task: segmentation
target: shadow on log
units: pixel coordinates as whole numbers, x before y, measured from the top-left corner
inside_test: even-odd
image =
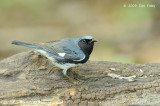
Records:
[[[0,61],[0,104],[3,105],[65,105],[83,105],[94,106],[119,105],[156,105],[160,104],[160,64],[146,64],[142,65],[134,64],[126,64],[111,62],[94,61],[90,61],[87,63],[71,69],[68,71],[68,75],[80,84],[74,85],[62,74],[62,70],[54,66],[53,66],[51,62],[43,56],[36,52],[31,51],[29,52],[21,53]],[[53,70],[49,70],[53,68]]]

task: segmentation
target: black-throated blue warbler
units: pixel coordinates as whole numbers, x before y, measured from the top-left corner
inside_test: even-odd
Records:
[[[77,66],[79,64],[81,64],[86,63],[90,56],[90,55],[92,52],[94,44],[94,42],[98,42],[95,40],[94,40],[92,36],[81,36],[83,37],[71,38],[63,39],[58,41],[54,41],[46,43],[42,43],[32,44],[26,43],[19,41],[12,41],[12,44],[18,45],[26,47],[31,48],[39,52],[45,56],[52,61],[53,64],[62,69],[63,69],[63,74],[73,82],[74,82],[67,74],[67,70],[72,67]]]

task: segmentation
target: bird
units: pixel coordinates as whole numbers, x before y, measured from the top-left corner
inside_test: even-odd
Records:
[[[13,43],[11,44],[27,47],[39,52],[46,57],[56,66],[63,70],[62,73],[63,71],[64,76],[66,76],[70,81],[74,83],[74,80],[70,77],[67,74],[67,70],[72,67],[74,67],[80,64],[83,64],[87,62],[93,50],[94,44],[94,43],[98,41],[96,40],[91,36],[87,35],[86,36],[82,36],[74,38],[67,38],[60,40],[56,41],[52,41],[44,43],[35,43],[31,44],[15,40],[11,42]]]

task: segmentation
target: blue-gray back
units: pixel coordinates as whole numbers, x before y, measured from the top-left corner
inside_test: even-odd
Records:
[[[66,59],[71,59],[77,61],[83,59],[85,56],[82,50],[80,50],[80,47],[78,45],[78,39],[65,39],[60,41],[54,42],[49,42],[47,43],[35,44],[40,47],[51,55],[53,55],[54,58],[61,59],[68,58]],[[66,53],[64,57],[57,54],[60,53]]]

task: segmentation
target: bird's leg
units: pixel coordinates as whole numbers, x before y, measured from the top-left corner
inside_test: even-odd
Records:
[[[63,73],[71,82],[75,84],[75,82],[72,78],[67,75],[67,70],[69,69],[65,69],[64,68]]]
[[[46,68],[47,60],[45,59],[38,69],[39,70],[47,69]]]
[[[55,68],[58,68],[54,66],[50,69],[49,70],[48,74],[49,73]],[[57,70],[59,69],[54,69]]]
[[[50,73],[53,69],[55,67],[52,67],[49,71],[48,73]]]
[[[46,66],[48,61],[47,59],[44,59],[44,63],[43,61],[42,66]]]

